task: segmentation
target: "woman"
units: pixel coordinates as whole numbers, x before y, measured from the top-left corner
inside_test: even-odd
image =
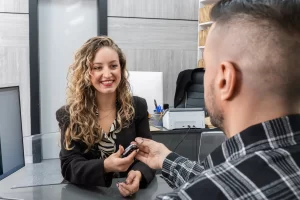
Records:
[[[143,163],[134,160],[136,153],[135,151],[125,158],[120,158],[125,148],[137,137],[142,137],[151,138],[148,119],[147,105],[144,99],[137,97],[131,97],[130,88],[127,78],[126,60],[124,55],[120,48],[108,37],[100,36],[89,39],[75,54],[75,59],[69,70],[69,79],[67,97],[67,106],[62,107],[56,112],[56,116],[61,132],[61,150],[60,155],[62,174],[64,178],[72,183],[96,186],[110,187],[113,177],[127,177],[126,182],[118,184],[119,191],[124,196],[129,196],[137,192],[140,187],[144,187],[151,182],[154,177],[155,172]]]

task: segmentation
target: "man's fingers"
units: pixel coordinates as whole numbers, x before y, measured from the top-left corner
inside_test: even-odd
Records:
[[[138,160],[140,160],[140,161],[145,163],[146,165],[147,163],[148,154],[141,151],[139,151],[135,158]]]
[[[138,146],[148,146],[153,142],[155,142],[153,140],[146,138],[137,137],[135,140],[135,142],[136,142]]]
[[[136,138],[135,140],[139,149],[140,150],[145,152],[149,152],[150,151],[149,148],[154,144],[156,143],[152,140],[145,138]]]
[[[147,152],[139,151],[136,156],[137,159],[137,156],[140,156],[148,158],[149,154]]]
[[[136,176],[135,172],[134,174],[133,171],[130,171],[126,179],[126,184],[131,184]]]

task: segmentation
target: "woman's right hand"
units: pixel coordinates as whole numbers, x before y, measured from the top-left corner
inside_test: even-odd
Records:
[[[119,145],[119,150],[115,153],[111,154],[109,157],[104,160],[104,169],[106,173],[113,172],[126,172],[131,165],[134,161],[134,159],[137,153],[137,151],[133,151],[131,154],[124,158],[121,158],[121,156],[124,151],[124,150],[123,146]]]

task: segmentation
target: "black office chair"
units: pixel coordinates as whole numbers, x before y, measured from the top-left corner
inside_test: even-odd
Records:
[[[203,83],[204,75],[204,69],[200,68],[196,68],[198,69],[194,69],[191,74],[191,79],[188,83],[185,88],[185,96],[177,107],[178,108],[205,108],[204,97],[204,87]]]
[[[203,132],[201,133],[199,149],[198,156],[198,160],[199,164],[201,162],[212,152],[226,140],[226,138],[225,134],[221,131],[206,131],[208,132]]]

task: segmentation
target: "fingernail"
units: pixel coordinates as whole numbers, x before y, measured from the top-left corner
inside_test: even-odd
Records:
[[[140,143],[142,139],[139,137],[138,137],[134,140],[139,143]]]
[[[117,183],[116,186],[119,187],[119,183]]]

